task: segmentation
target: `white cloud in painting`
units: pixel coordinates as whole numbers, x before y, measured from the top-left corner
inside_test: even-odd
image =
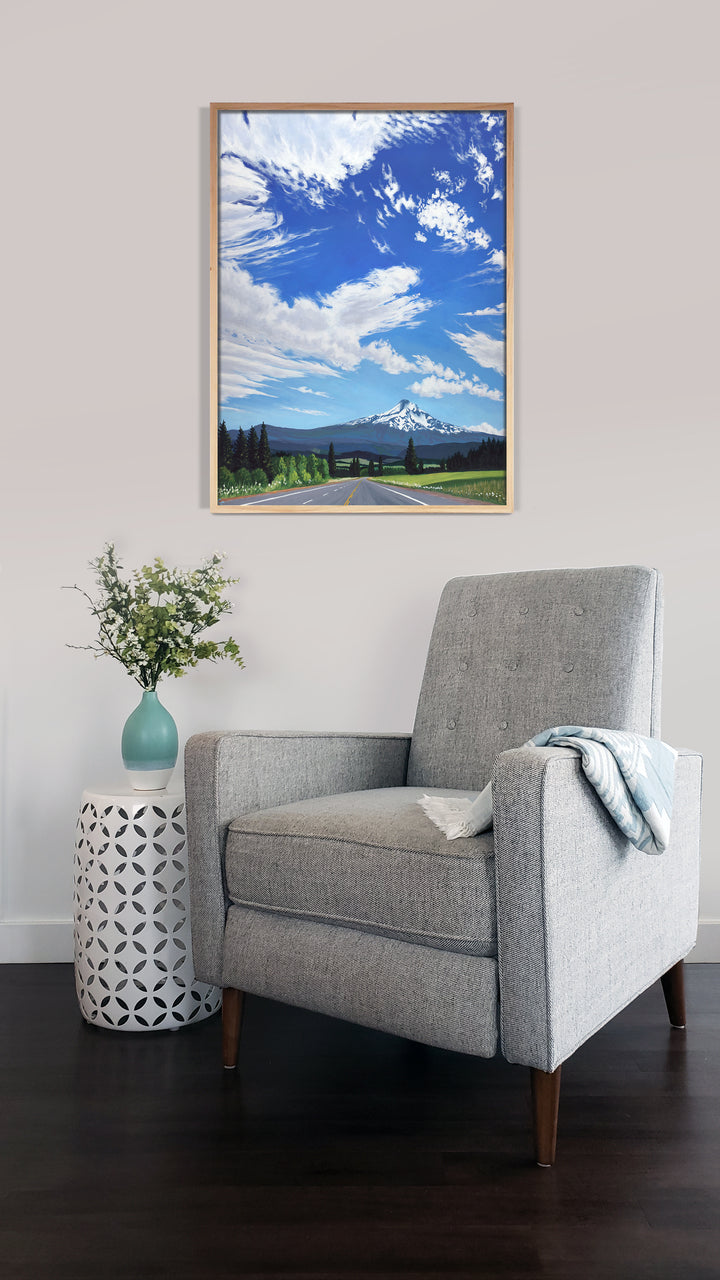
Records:
[[[426,243],[428,238],[425,234],[420,231],[416,231],[415,236],[415,240],[422,243]]]
[[[502,249],[495,249],[489,254],[481,268],[469,274],[473,278],[482,278],[486,283],[499,282],[504,272],[506,263],[505,255]]]
[[[370,164],[379,150],[415,138],[431,138],[443,127],[443,116],[437,113],[405,112],[310,112],[254,111],[248,112],[222,112],[220,119],[220,146],[224,165],[227,155],[243,156],[258,172],[271,174],[287,191],[304,194],[317,203],[323,198],[323,190],[339,192],[348,178],[358,174]]]
[[[500,373],[504,373],[505,367],[505,345],[503,341],[492,337],[482,331],[471,331],[465,334],[447,333],[449,337],[455,342],[481,367],[493,369]]]
[[[439,363],[434,361],[426,355],[416,355],[412,358],[416,361],[415,368],[416,371],[427,375],[433,374],[443,378],[455,380],[465,376],[464,370],[456,371]]]
[[[353,370],[365,359],[390,372],[402,372],[414,367],[386,341],[362,341],[401,327],[415,327],[423,313],[433,304],[415,291],[420,279],[414,268],[399,266],[373,270],[360,280],[343,283],[330,293],[315,299],[301,296],[287,303],[273,285],[255,283],[249,273],[236,265],[227,265],[221,280],[220,314],[222,338],[220,364],[223,396],[244,396],[271,379],[337,374],[337,370]]]
[[[504,200],[504,195],[500,189],[495,189],[491,198],[494,200]]]
[[[503,400],[502,393],[496,389],[492,389],[475,375],[471,378],[466,377],[463,371],[456,371],[435,362],[425,355],[415,355],[416,371],[425,375],[421,380],[413,382],[408,389],[412,394],[428,398],[441,398],[447,395],[470,394],[478,397],[499,401]]]
[[[289,232],[280,213],[272,205],[266,180],[236,156],[224,157],[220,172],[218,195],[219,207],[219,254],[225,260],[233,260],[240,257],[252,263],[255,268],[300,247],[301,240],[306,248],[315,248],[317,229],[301,232]]]
[[[447,170],[442,170],[432,169],[432,176],[436,183],[445,187],[447,194],[460,192],[465,187],[467,179],[463,176],[453,178]]]
[[[397,181],[394,177],[390,166],[382,164],[382,173],[384,182],[383,193],[386,201],[392,208],[395,214],[399,214],[405,211],[413,211],[416,207],[416,203],[413,197],[403,194]],[[389,212],[386,208],[385,213]]]
[[[341,330],[345,327],[361,336],[382,330],[387,331],[402,325],[417,324],[417,317],[434,304],[411,291],[419,284],[419,274],[413,267],[399,266],[373,270],[360,280],[342,284],[331,293],[321,298],[323,310],[331,314],[335,325]]]
[[[238,406],[236,404],[232,404],[228,401],[220,404],[221,411],[237,411]],[[273,399],[277,399],[276,395],[260,391],[255,394],[263,396],[263,398]]]
[[[279,412],[287,412],[313,416],[321,416],[325,417],[326,415],[323,411],[291,407],[287,406],[282,406]]]
[[[267,184],[261,175],[249,167],[237,156],[224,157],[220,172],[220,193],[222,202],[240,202],[257,205],[264,205],[269,199]]]
[[[434,231],[438,237],[442,239],[446,247],[456,252],[464,251],[469,248],[482,249],[489,247],[490,238],[484,230],[473,226],[474,218],[437,188],[432,196],[420,203],[417,215],[418,222],[425,231]]]
[[[497,307],[488,307],[470,312],[458,313],[462,316],[497,316],[504,315],[506,309],[504,303],[500,303]]]
[[[364,358],[369,358],[386,372],[392,374],[412,371],[414,366],[410,361],[394,350],[390,344],[384,341],[379,341],[368,344],[362,348]]]
[[[315,390],[311,388],[303,386],[295,388],[298,393],[312,395],[324,398],[329,398],[327,393]]]
[[[220,236],[221,250],[224,257],[234,257],[240,252],[246,255],[253,254],[261,260],[267,259],[287,245],[290,238],[284,228],[282,216],[269,205],[269,192],[265,180],[236,157],[228,157],[221,167],[219,191]]]
[[[290,357],[266,344],[257,346],[235,335],[222,335],[219,342],[219,359],[222,394],[224,399],[240,398],[250,395],[269,395],[261,389],[269,380],[304,376],[334,376],[334,371],[321,362]]]
[[[469,149],[470,155],[475,163],[475,176],[476,180],[486,194],[489,190],[494,178],[494,172],[492,166],[485,155],[472,143]]]
[[[377,250],[382,254],[394,254],[394,252],[387,243],[386,241],[380,241],[370,234],[370,239]]]
[[[466,378],[443,378],[431,375],[413,383],[407,388],[413,395],[431,399],[435,398],[439,399],[447,395],[468,394],[496,401],[502,401],[502,393],[496,389],[492,389],[486,384]]]
[[[505,430],[504,426],[497,426],[487,423],[481,423],[481,424],[464,428],[469,432],[475,432],[479,433],[483,432],[487,434],[498,436],[505,436]]]

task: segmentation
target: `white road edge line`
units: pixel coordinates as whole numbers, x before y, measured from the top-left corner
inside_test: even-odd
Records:
[[[253,500],[244,504],[245,506],[263,504],[272,501],[280,501],[289,496],[287,492],[268,498],[261,498]],[[305,490],[307,492],[312,492],[327,487],[323,485],[314,487],[313,489]],[[293,496],[303,490],[297,490],[292,492]]]
[[[390,486],[386,486],[390,492],[393,492],[406,499],[410,501],[418,503],[421,505],[430,505],[429,503],[413,497],[401,491],[395,490]]]

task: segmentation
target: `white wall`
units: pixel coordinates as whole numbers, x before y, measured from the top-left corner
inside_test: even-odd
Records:
[[[441,8],[414,0],[245,4],[223,0],[38,0],[33,4],[5,2],[2,118],[3,227],[2,535],[2,882],[0,959],[69,959],[72,846],[77,800],[86,783],[120,776],[118,742],[136,690],[120,668],[63,647],[93,636],[81,602],[60,584],[89,580],[86,562],[113,538],[131,566],[157,553],[184,564],[219,546],[240,578],[234,629],[246,658],[247,671],[209,667],[163,689],[182,733],[222,726],[408,729],[412,720],[429,632],[441,584],[454,574],[642,561],[665,573],[667,602],[664,737],[706,755],[702,957],[720,960],[717,641],[718,603],[717,167],[717,7],[712,3],[609,0],[592,7],[573,0],[449,0]],[[210,515],[207,508],[208,110],[209,101],[516,101],[517,508],[513,516],[235,518]]]

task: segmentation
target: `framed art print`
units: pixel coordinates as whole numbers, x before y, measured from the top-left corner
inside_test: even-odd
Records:
[[[499,513],[513,510],[512,104],[468,105],[214,104],[211,109],[211,510],[225,514],[406,514]]]

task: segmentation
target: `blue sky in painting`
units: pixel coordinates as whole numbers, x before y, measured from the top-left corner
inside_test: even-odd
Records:
[[[505,112],[222,112],[219,121],[220,411],[230,428],[266,421],[283,427],[317,427],[379,413],[406,397],[437,418],[470,429],[504,433],[505,275]]]

